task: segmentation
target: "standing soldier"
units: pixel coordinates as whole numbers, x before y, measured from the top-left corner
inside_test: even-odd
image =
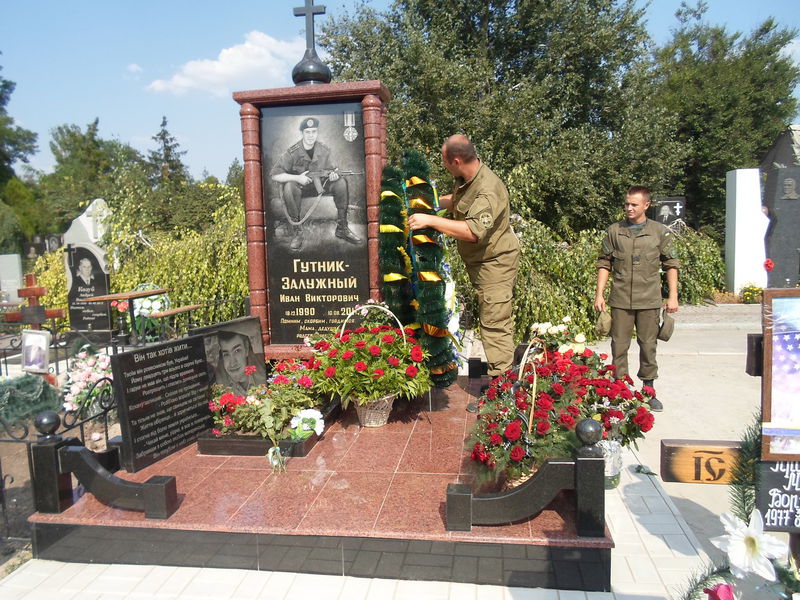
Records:
[[[455,218],[451,219],[423,213],[415,213],[409,217],[409,227],[413,230],[431,227],[456,239],[458,251],[463,260],[471,282],[478,296],[481,337],[491,376],[498,376],[512,367],[514,351],[513,291],[517,275],[520,249],[518,240],[510,225],[509,218],[510,208],[508,191],[503,183],[477,156],[474,146],[466,136],[459,134],[449,137],[442,147],[443,166],[455,177],[454,193],[440,197],[440,205],[452,211]]]
[[[678,309],[677,287],[679,262],[675,256],[670,231],[663,225],[646,218],[645,213],[651,202],[651,190],[642,186],[633,186],[628,190],[624,206],[626,219],[613,224],[608,228],[597,263],[597,281],[594,308],[602,313],[605,309],[604,289],[611,273],[613,273],[612,288],[608,303],[612,310],[611,340],[612,358],[618,379],[628,376],[628,353],[634,326],[640,351],[640,364],[638,375],[644,386],[652,387],[657,376],[656,347],[659,330],[659,316],[662,305],[660,267],[666,272],[669,295],[663,306],[668,313],[675,313]],[[654,411],[664,410],[662,403],[656,398],[654,389],[650,407]]]

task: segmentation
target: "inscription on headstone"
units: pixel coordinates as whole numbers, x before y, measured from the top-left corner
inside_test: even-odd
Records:
[[[364,129],[360,102],[334,104],[270,107],[262,109],[262,146],[264,150],[264,210],[267,223],[267,247],[270,335],[272,344],[298,344],[304,337],[336,327],[354,304],[364,301],[369,297],[369,254],[367,246],[367,228]]]
[[[65,249],[65,266],[67,274],[69,319],[72,329],[84,331],[99,331],[111,329],[110,311],[108,302],[86,302],[85,299],[95,296],[107,295],[109,291],[109,279],[106,270],[103,250],[92,244],[86,243],[70,245]]]
[[[117,398],[122,437],[122,465],[130,472],[135,472],[194,442],[199,433],[211,427],[212,418],[208,409],[208,377],[203,338],[197,337],[173,341],[115,355],[111,359],[115,394]]]
[[[777,462],[760,462],[759,467],[759,480],[756,496],[756,505],[762,513],[764,518],[764,528],[769,531],[800,532],[800,462],[792,461],[779,461]]]

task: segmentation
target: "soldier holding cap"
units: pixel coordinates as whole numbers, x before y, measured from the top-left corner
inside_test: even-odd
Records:
[[[301,214],[301,198],[327,193],[333,195],[337,213],[336,237],[354,245],[362,244],[362,240],[348,228],[348,187],[337,171],[337,167],[331,156],[330,150],[325,144],[318,142],[319,120],[313,117],[306,117],[299,123],[303,138],[286,150],[271,169],[270,178],[282,186],[282,197],[293,232],[290,250],[301,250],[303,243],[303,232],[302,225],[306,216]]]
[[[457,239],[457,247],[478,297],[482,341],[491,376],[498,376],[512,367],[515,347],[514,341],[513,292],[517,274],[520,250],[518,240],[510,225],[509,217],[510,213],[509,196],[505,185],[477,156],[474,146],[466,136],[458,134],[447,139],[442,148],[443,165],[455,178],[455,188],[453,194],[440,197],[440,205],[455,214],[453,219],[422,213],[415,213],[409,217],[409,227],[413,230],[430,227]]]
[[[628,353],[634,326],[640,351],[640,364],[638,375],[645,386],[653,387],[653,381],[657,377],[656,346],[659,335],[659,316],[662,306],[660,268],[665,271],[670,294],[663,306],[667,313],[678,312],[677,288],[679,262],[674,254],[672,233],[663,225],[646,218],[645,213],[651,202],[651,190],[642,186],[634,186],[628,189],[625,204],[626,219],[613,224],[608,228],[597,263],[597,281],[594,308],[602,313],[606,308],[604,290],[609,277],[613,272],[612,289],[607,303],[611,308],[611,336],[612,360],[619,378],[628,376]],[[664,409],[662,404],[655,396],[650,403],[651,410],[658,411]],[[662,332],[662,340],[666,332]]]

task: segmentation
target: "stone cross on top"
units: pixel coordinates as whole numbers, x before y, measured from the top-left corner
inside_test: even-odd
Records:
[[[314,15],[318,15],[325,14],[326,7],[323,5],[314,6],[314,0],[305,0],[305,6],[301,7],[294,7],[294,16],[304,16],[305,18],[306,37],[307,49],[315,49],[314,34]]]
[[[294,68],[292,72],[292,79],[296,85],[328,84],[331,80],[331,71],[318,57],[315,50],[314,33],[314,15],[320,15],[325,13],[325,6],[320,5],[314,6],[314,0],[305,0],[305,6],[294,8],[294,16],[305,16],[306,30],[306,39],[307,47],[303,58]]]

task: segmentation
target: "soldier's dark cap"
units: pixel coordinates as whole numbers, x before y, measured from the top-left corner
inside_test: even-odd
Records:
[[[664,310],[662,313],[662,319],[657,337],[660,341],[668,341],[671,337],[674,331],[675,322],[671,315]]]
[[[312,117],[307,117],[302,120],[299,127],[301,131],[302,131],[308,128],[318,128],[319,124],[319,119]]]
[[[608,336],[610,332],[612,323],[612,318],[610,312],[604,309],[599,315],[596,324],[596,330],[598,335],[602,337]]]

